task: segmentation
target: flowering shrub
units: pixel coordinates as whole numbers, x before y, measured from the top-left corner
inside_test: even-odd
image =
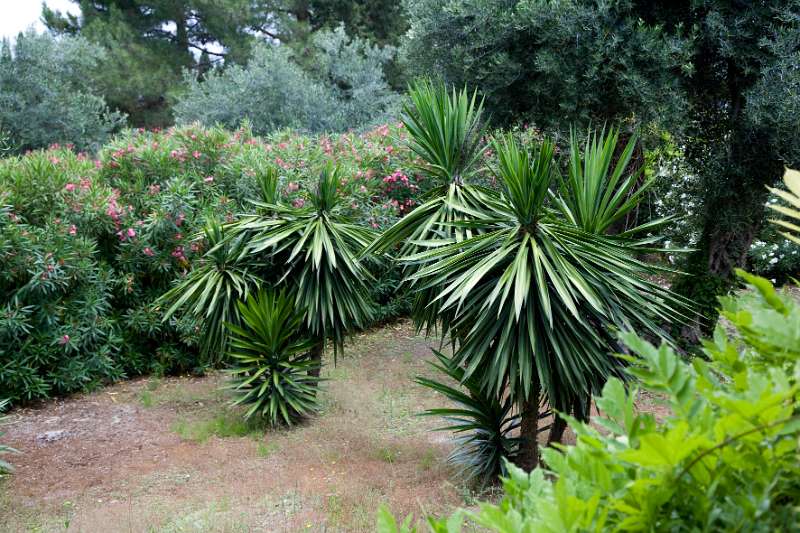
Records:
[[[165,310],[155,301],[199,263],[208,247],[200,233],[207,221],[228,222],[251,210],[249,199],[260,197],[260,182],[271,169],[278,170],[280,195],[295,207],[305,205],[320,166],[333,159],[340,168],[340,189],[350,216],[364,226],[381,229],[403,215],[423,191],[403,142],[404,131],[396,125],[384,125],[363,134],[348,133],[334,136],[306,136],[286,131],[263,138],[254,137],[246,127],[234,132],[190,126],[162,131],[127,130],[103,148],[95,158],[63,145],[0,161],[0,387],[14,403],[80,390],[141,373],[200,371],[208,364],[194,341],[203,324],[187,315],[163,321]],[[383,321],[404,312],[408,304],[397,296],[397,274],[384,263],[369,266],[379,281],[371,288],[379,305],[377,317]]]

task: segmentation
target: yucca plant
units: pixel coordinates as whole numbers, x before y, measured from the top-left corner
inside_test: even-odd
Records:
[[[312,360],[309,353],[315,342],[304,335],[304,315],[302,309],[297,308],[294,299],[284,293],[266,292],[261,290],[237,305],[242,324],[225,324],[231,335],[229,356],[232,367],[226,371],[233,377],[230,386],[236,397],[233,404],[247,406],[246,419],[255,416],[262,417],[272,425],[284,424],[290,425],[317,411],[319,405],[316,395],[316,386],[320,379],[314,372],[318,367],[318,363]]]
[[[239,315],[236,301],[246,300],[250,292],[259,285],[260,279],[252,270],[253,265],[248,263],[248,258],[242,254],[245,244],[242,238],[226,238],[226,227],[215,221],[210,221],[204,229],[203,235],[209,248],[200,263],[176,285],[162,296],[159,301],[162,305],[169,305],[162,320],[168,320],[181,309],[202,321],[202,337],[201,348],[204,361],[210,364],[216,364],[220,362],[227,350],[228,336],[227,323],[239,324]]]
[[[638,205],[642,197],[652,184],[654,177],[640,183],[643,168],[630,172],[630,164],[638,139],[638,135],[632,134],[621,152],[617,155],[620,133],[618,128],[612,128],[608,131],[590,132],[582,145],[575,130],[571,130],[567,177],[560,182],[556,204],[571,223],[589,233],[600,234],[608,233],[612,227]],[[667,223],[670,219],[658,219],[625,231],[629,234],[642,233]]]
[[[531,154],[509,136],[500,137],[494,145],[499,161],[496,171],[504,190],[480,212],[464,209],[472,219],[461,224],[475,229],[475,236],[460,242],[427,242],[428,250],[407,256],[402,260],[417,267],[412,277],[422,288],[438,287],[437,305],[451,316],[447,333],[457,341],[451,363],[465,368],[463,380],[477,378],[484,393],[495,396],[506,390],[517,406],[520,419],[519,463],[530,469],[538,463],[537,433],[542,396],[553,409],[587,419],[591,394],[599,392],[608,377],[620,373],[620,360],[610,354],[617,349],[614,329],[634,329],[665,337],[660,324],[684,321],[687,303],[647,278],[658,270],[635,258],[642,244],[624,235],[610,236],[603,234],[608,225],[584,225],[547,206],[551,186],[558,181],[552,143],[546,141]],[[595,197],[585,199],[591,205],[609,194],[610,180],[602,187],[575,187]],[[602,214],[607,221],[617,218],[612,214]],[[570,205],[562,197],[555,205]],[[584,172],[582,179],[595,179]]]
[[[418,376],[416,382],[442,395],[456,407],[437,408],[426,410],[421,415],[443,417],[449,424],[436,430],[454,432],[457,436],[457,445],[448,458],[450,462],[458,466],[467,477],[479,480],[482,484],[486,484],[505,472],[506,461],[515,459],[519,440],[511,434],[519,427],[519,418],[513,411],[513,401],[505,391],[492,395],[486,394],[476,374],[465,379],[465,370],[451,361],[446,355],[434,350],[437,361],[429,363],[437,373],[448,377],[453,385],[434,379]]]
[[[788,190],[784,190],[775,188],[769,188],[770,192],[784,201],[788,205],[783,205],[776,203],[769,203],[768,207],[773,210],[796,222],[791,222],[786,219],[776,219],[770,220],[783,229],[781,233],[784,237],[800,245],[800,206],[800,172],[786,168],[783,180]]]
[[[350,221],[341,209],[338,191],[340,177],[338,168],[328,164],[321,172],[316,190],[312,192],[309,204],[303,207],[287,206],[280,203],[255,202],[260,213],[244,217],[232,227],[238,239],[245,235],[247,244],[241,255],[270,262],[281,269],[281,276],[275,281],[278,286],[287,286],[295,298],[295,306],[305,310],[305,325],[311,338],[315,340],[312,357],[317,365],[321,364],[322,353],[326,341],[332,341],[335,357],[343,346],[346,335],[353,330],[366,326],[373,312],[373,305],[370,300],[368,286],[371,276],[359,260],[362,251],[374,238],[373,232]]]
[[[470,95],[467,89],[448,91],[446,86],[428,81],[418,81],[409,87],[409,103],[404,104],[402,121],[409,135],[409,148],[420,160],[418,170],[434,184],[425,201],[387,230],[370,247],[367,252],[378,252],[400,247],[400,255],[408,255],[425,248],[424,243],[436,243],[458,242],[473,236],[474,229],[460,225],[461,221],[470,218],[472,211],[480,209],[492,199],[482,188],[470,185],[469,180],[479,169],[480,158],[485,148],[484,134],[483,101],[478,99],[476,91]],[[428,287],[415,291],[412,314],[418,326],[431,330],[439,323],[447,324],[448,319],[434,303],[438,287]],[[404,264],[404,275],[408,281],[416,266],[411,264]]]
[[[1,459],[0,460],[0,478],[5,474],[11,473],[14,470],[11,464]],[[18,453],[17,450],[8,446],[0,444],[0,455],[11,453]],[[2,400],[0,403],[0,414],[4,411],[7,406],[9,402],[8,400]],[[0,416],[0,423],[4,422],[7,417]],[[2,436],[1,432],[0,436]]]

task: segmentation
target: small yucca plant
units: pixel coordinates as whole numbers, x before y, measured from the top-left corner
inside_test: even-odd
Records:
[[[436,430],[452,432],[456,435],[457,445],[447,459],[459,468],[462,473],[485,484],[491,481],[501,474],[505,474],[506,462],[515,458],[519,442],[511,433],[519,427],[519,417],[513,412],[514,404],[511,397],[503,392],[496,394],[485,391],[476,376],[465,377],[465,370],[440,352],[433,350],[438,361],[429,363],[435,371],[448,377],[450,382],[460,384],[456,387],[436,379],[419,376],[414,381],[446,397],[455,406],[425,410],[421,415],[443,417],[448,424]]]
[[[0,477],[6,474],[13,472],[13,468],[11,464],[1,459],[0,460]],[[0,444],[0,455],[4,454],[13,453],[18,453],[18,451],[8,446]],[[8,403],[8,400],[2,400],[0,403],[0,413],[4,410]],[[0,416],[0,422],[4,421],[6,417]],[[2,434],[0,432],[0,437]]]
[[[250,296],[247,301],[237,303],[242,325],[227,324],[231,338],[229,356],[232,367],[227,371],[233,376],[230,386],[236,397],[233,404],[248,406],[245,417],[260,416],[272,425],[286,424],[290,425],[318,410],[319,405],[315,392],[320,378],[314,375],[319,366],[309,354],[315,343],[303,334],[304,313],[296,308],[294,299],[284,293],[267,292],[262,290]]]

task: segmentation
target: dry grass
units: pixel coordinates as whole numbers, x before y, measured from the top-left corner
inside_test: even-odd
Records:
[[[0,531],[164,531],[173,532],[200,531],[373,531],[378,506],[388,504],[397,515],[441,513],[470,502],[471,493],[444,462],[450,446],[447,435],[430,431],[438,423],[415,415],[441,402],[431,392],[413,384],[413,375],[427,372],[430,342],[415,335],[406,323],[357,336],[336,367],[327,367],[323,413],[298,428],[275,430],[245,424],[228,407],[219,376],[128,381],[95,393],[16,411],[4,439],[24,453],[16,458],[17,474],[0,486]],[[49,430],[67,430],[67,437],[50,443],[37,442],[36,436]]]

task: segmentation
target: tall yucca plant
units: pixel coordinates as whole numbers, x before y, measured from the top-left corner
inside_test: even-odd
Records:
[[[772,203],[768,204],[769,208],[797,222],[791,222],[785,218],[779,219],[773,219],[772,222],[785,230],[780,233],[788,239],[800,245],[800,206],[800,172],[790,169],[786,169],[784,176],[784,183],[788,190],[784,190],[775,188],[769,188],[770,192],[784,201],[786,205]]]
[[[242,217],[235,225],[234,233],[247,236],[247,243],[243,255],[268,260],[282,271],[276,285],[286,285],[295,296],[295,304],[305,311],[305,324],[310,336],[315,340],[313,359],[319,363],[326,340],[332,341],[335,356],[342,347],[348,333],[367,324],[373,312],[373,305],[369,297],[368,284],[371,276],[359,260],[359,256],[375,237],[370,230],[349,221],[340,209],[338,190],[340,178],[338,168],[328,164],[321,172],[317,188],[311,195],[309,205],[300,208],[276,203],[256,202],[260,214]]]
[[[409,134],[409,148],[421,159],[417,169],[434,183],[427,199],[385,232],[371,246],[366,252],[384,251],[400,245],[400,255],[407,255],[423,249],[424,244],[434,241],[438,243],[457,242],[471,237],[474,230],[459,224],[491,200],[485,191],[469,184],[469,178],[478,171],[482,153],[485,149],[484,136],[483,101],[478,99],[476,91],[470,95],[466,88],[459,91],[428,81],[419,81],[409,87],[409,102],[404,106],[402,121]],[[436,299],[437,287],[427,287],[416,292],[412,312],[419,327],[433,328],[436,324],[447,320],[431,302]],[[415,267],[406,263],[405,274],[408,279]]]
[[[228,348],[228,332],[225,323],[239,324],[239,313],[236,304],[237,300],[246,300],[251,290],[257,287],[260,280],[252,271],[252,265],[248,263],[242,255],[244,248],[244,241],[240,238],[226,238],[226,227],[215,221],[209,221],[203,231],[203,235],[209,248],[198,265],[176,285],[160,298],[160,302],[169,306],[164,315],[164,321],[168,320],[181,309],[201,320],[203,325],[201,349],[205,362],[215,364],[220,362]]]
[[[458,340],[452,363],[465,369],[464,380],[477,377],[487,394],[499,394],[506,386],[521,414],[519,462],[530,469],[538,462],[537,432],[541,396],[556,410],[587,418],[590,394],[599,392],[607,378],[619,372],[619,360],[611,354],[616,348],[613,330],[619,328],[643,330],[664,337],[659,324],[684,321],[687,303],[647,278],[655,269],[636,259],[639,243],[626,236],[606,236],[607,224],[584,226],[546,205],[548,191],[557,178],[552,143],[546,142],[530,155],[509,135],[495,142],[499,162],[497,172],[505,190],[479,214],[470,212],[471,220],[462,224],[476,229],[476,235],[461,242],[430,243],[427,250],[407,256],[403,259],[417,268],[412,278],[422,287],[442,287],[436,299],[442,311],[451,315],[448,333]],[[588,203],[599,203],[612,185],[608,181],[604,187],[583,187],[596,198],[587,198]],[[559,198],[556,205],[568,205],[567,201]],[[611,214],[603,216],[607,220],[618,218]]]

